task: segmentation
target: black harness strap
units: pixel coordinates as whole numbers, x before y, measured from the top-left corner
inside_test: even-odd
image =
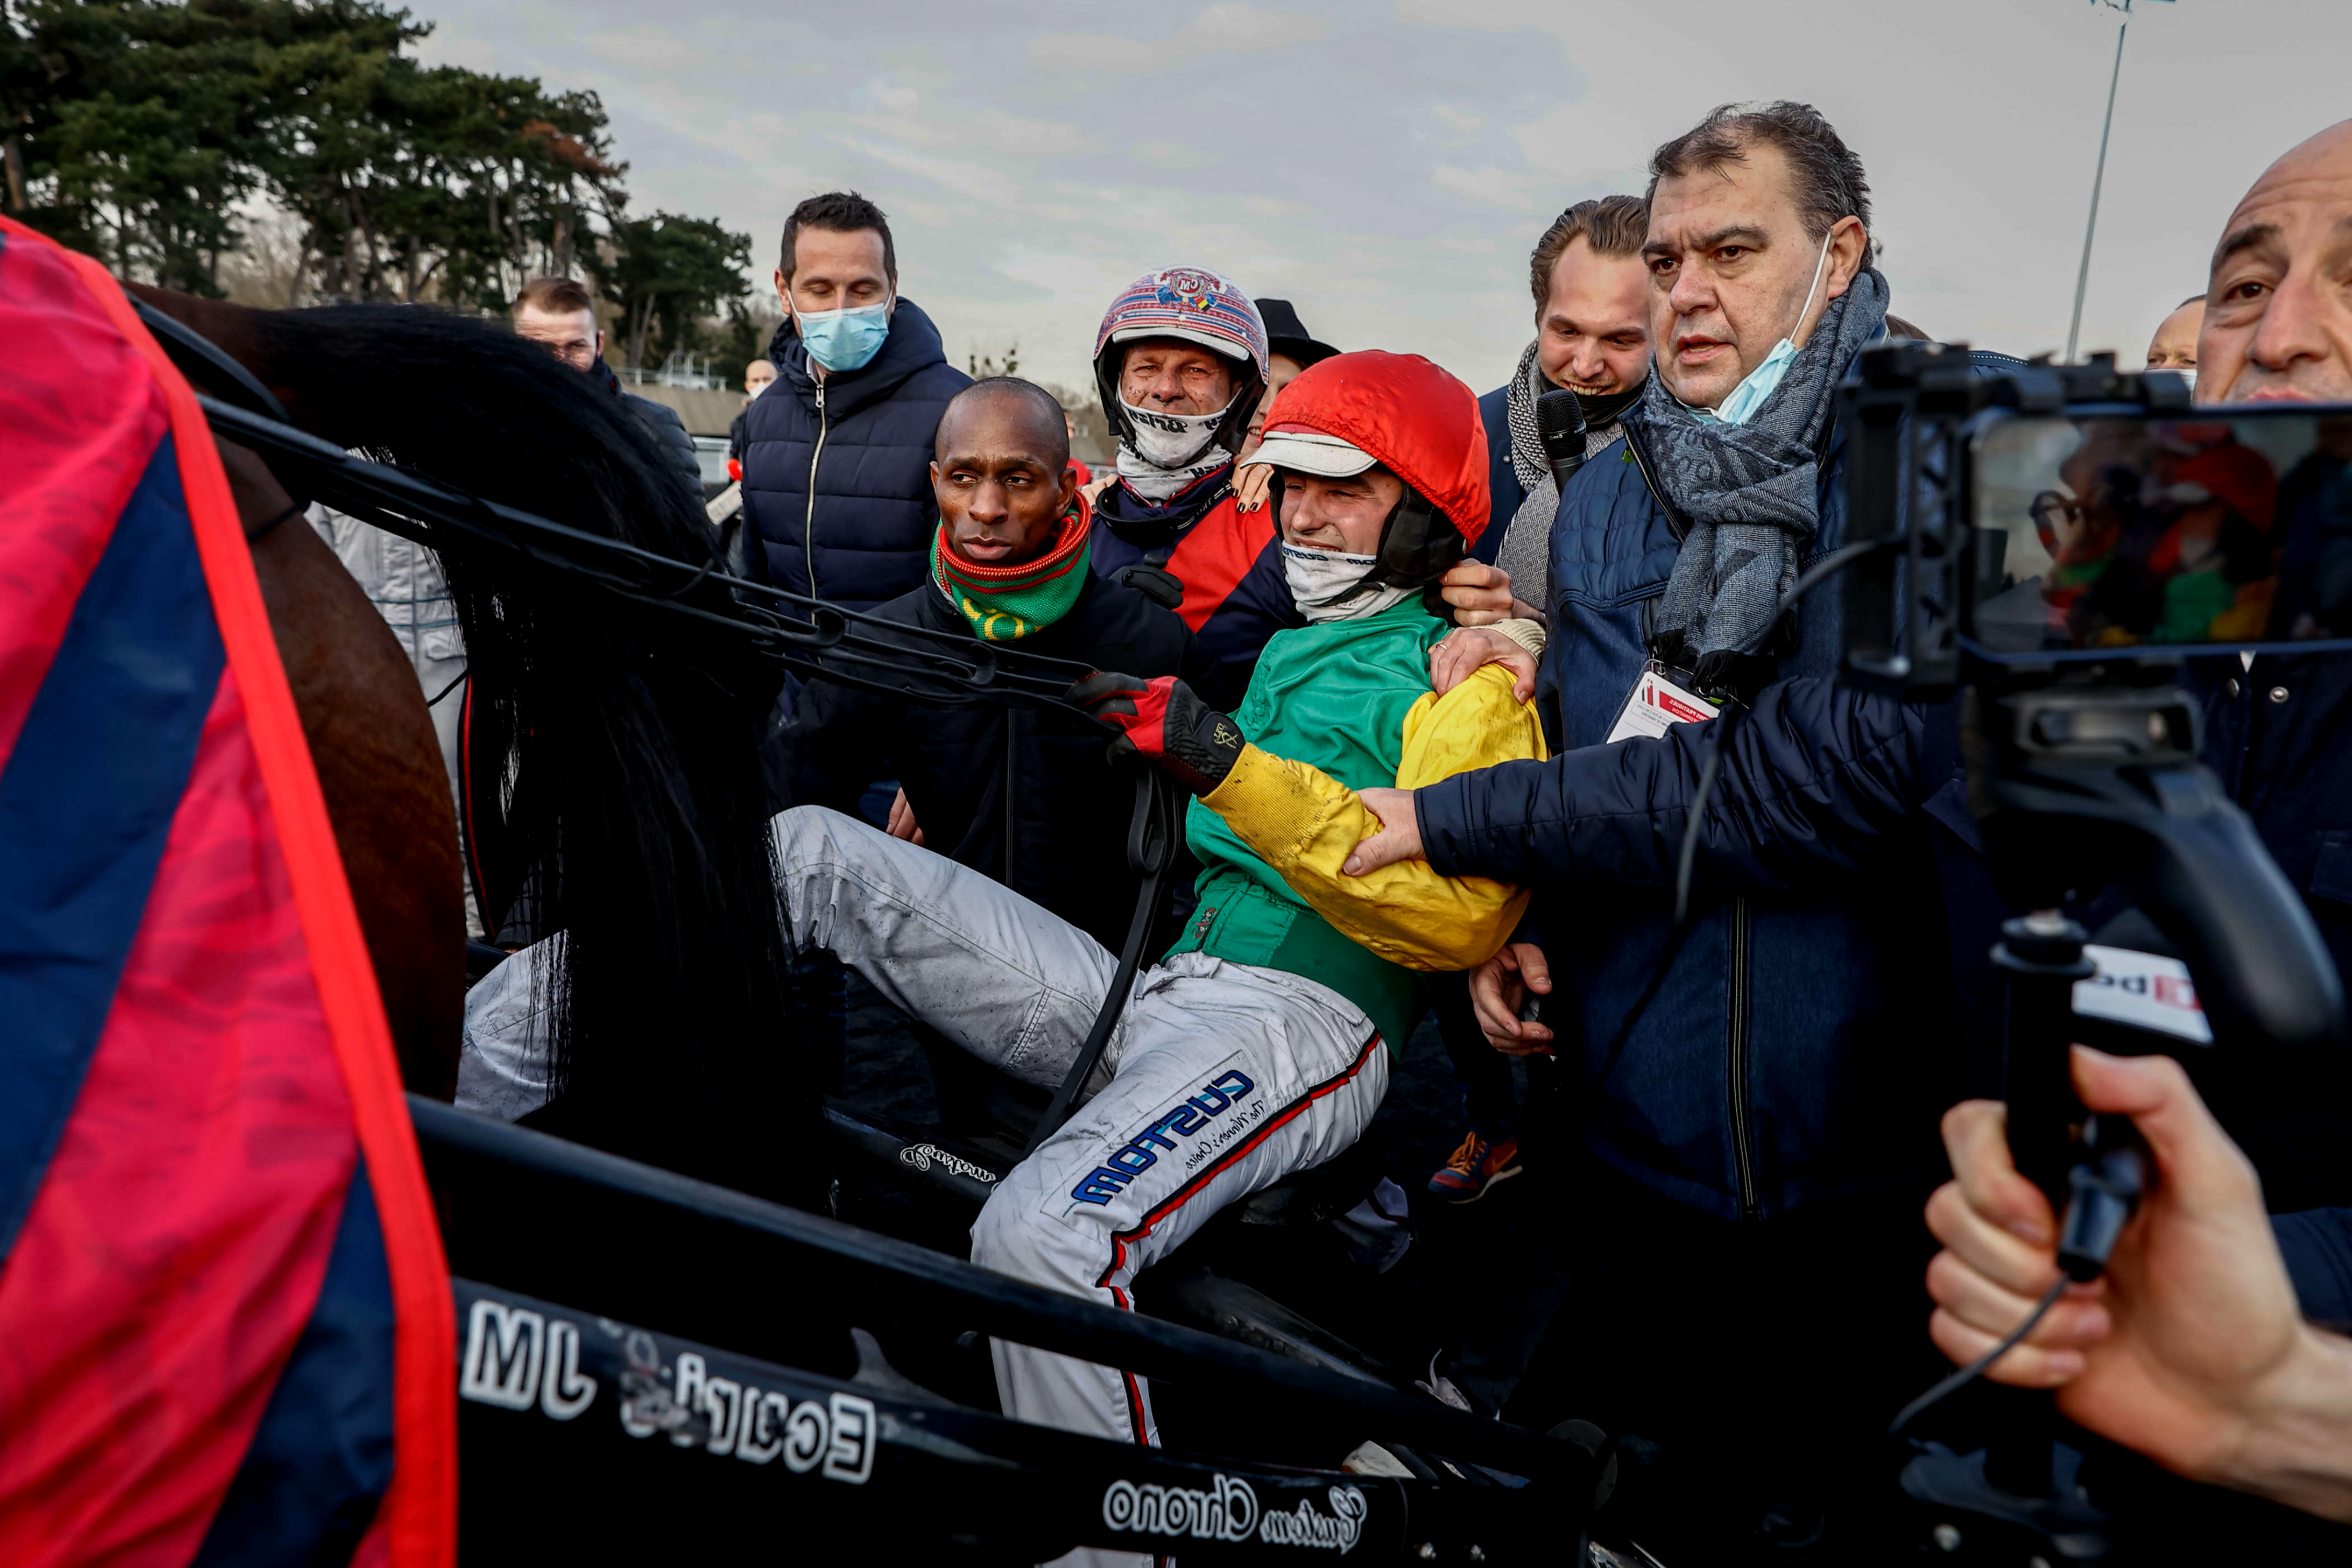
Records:
[[[226,395],[229,400],[282,424],[293,423],[280,401],[242,364],[194,330],[134,297],[130,301],[142,321],[181,372]]]
[[[1127,847],[1128,865],[1143,879],[1130,927],[1108,992],[1092,1027],[1048,1109],[1040,1118],[1024,1155],[1031,1154],[1068,1120],[1079,1093],[1099,1062],[1129,998],[1175,855],[1176,816],[1173,782],[1155,766],[1139,773]]]

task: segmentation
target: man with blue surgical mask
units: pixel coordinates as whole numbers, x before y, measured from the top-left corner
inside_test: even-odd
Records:
[[[767,352],[777,379],[745,409],[741,481],[746,573],[782,589],[863,612],[901,598],[929,580],[929,548],[940,520],[929,474],[936,436],[945,407],[971,380],[946,361],[940,333],[923,310],[899,294],[895,247],[887,217],[876,205],[856,192],[834,192],[799,203],[785,223],[773,285],[784,316]],[[801,962],[795,990],[821,1033],[816,1050],[836,1061],[843,1047],[846,1003],[840,969],[814,955]],[[787,678],[768,729],[766,762],[772,809],[793,805],[785,733],[798,703],[802,682]],[[856,805],[861,818],[910,839],[920,831],[895,779],[873,779]]]
[[[925,581],[929,542],[938,520],[928,470],[940,414],[970,378],[946,362],[939,331],[921,310],[899,296],[895,250],[887,217],[872,202],[850,191],[815,196],[799,204],[785,225],[774,286],[784,317],[768,351],[777,379],[745,412],[741,488],[750,533],[749,571],[776,586],[863,611],[908,593]]]

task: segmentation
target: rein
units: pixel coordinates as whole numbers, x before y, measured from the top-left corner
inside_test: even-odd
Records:
[[[199,393],[197,400],[216,434],[268,454],[274,468],[283,464],[312,499],[436,550],[493,549],[519,557],[553,581],[593,589],[636,612],[649,612],[745,657],[871,691],[952,703],[984,701],[1083,713],[1065,698],[1070,686],[1092,671],[1080,664],[978,643],[967,636],[895,623],[729,574],[713,557],[698,566],[480,498],[414,470],[362,459],[278,420]],[[254,538],[282,523],[290,511],[256,529]]]

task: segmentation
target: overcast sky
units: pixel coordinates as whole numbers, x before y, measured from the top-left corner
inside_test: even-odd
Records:
[[[1017,343],[1029,374],[1082,384],[1098,316],[1118,286],[1148,268],[1181,261],[1226,271],[1253,295],[1291,298],[1312,331],[1344,348],[1377,346],[1423,353],[1485,391],[1502,381],[1532,332],[1525,256],[1550,216],[1575,199],[1641,187],[1647,153],[1723,100],[1796,98],[1819,106],[1867,165],[1895,309],[1938,337],[2027,354],[2063,347],[2119,13],[2084,0],[1414,0],[1110,6],[1067,0],[706,1],[688,8],[627,0],[408,0],[437,29],[425,56],[602,94],[638,212],[676,209],[751,232],[763,291],[783,216],[805,195],[859,188],[891,216],[905,294],[933,315],[955,360]],[[2083,333],[2084,351],[2113,347],[2136,367],[2156,321],[2204,281],[2206,258],[2230,208],[2261,168],[2294,142],[2352,111],[2352,0],[2138,0],[2126,54]]]

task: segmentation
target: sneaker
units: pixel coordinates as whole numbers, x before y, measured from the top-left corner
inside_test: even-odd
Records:
[[[1491,1141],[1474,1128],[1443,1167],[1428,1181],[1427,1190],[1434,1194],[1454,1204],[1465,1204],[1478,1200],[1494,1184],[1521,1173],[1517,1139]]]

